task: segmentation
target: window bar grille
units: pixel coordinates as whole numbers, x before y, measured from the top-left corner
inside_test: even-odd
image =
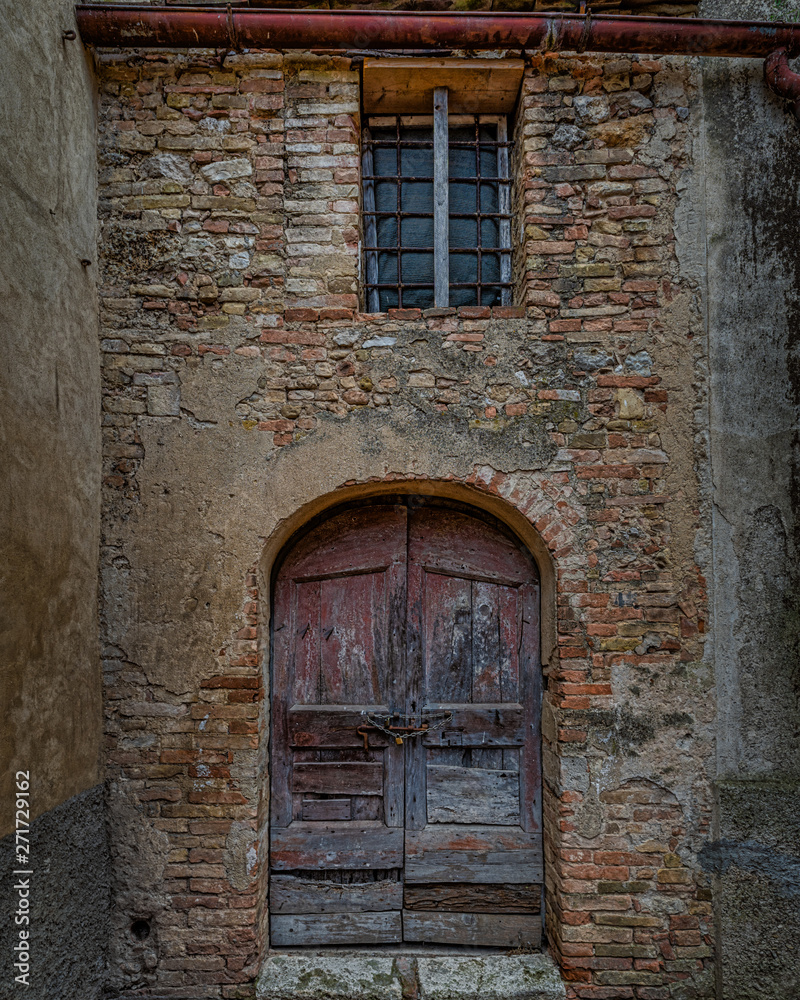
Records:
[[[449,303],[449,145],[448,90],[445,86],[434,89],[434,127],[433,131],[434,147],[434,302],[437,308],[447,307]]]
[[[498,184],[499,236],[499,245],[505,249],[500,255],[501,304],[506,307],[511,301],[511,219],[508,126],[506,117],[500,117],[497,127],[497,173],[500,178],[506,177],[506,181],[500,180]]]
[[[380,292],[378,288],[378,251],[369,248],[377,246],[377,216],[376,211],[373,149],[369,139],[368,130],[364,130],[363,155],[362,159],[364,179],[365,240],[367,247],[365,254],[367,293],[367,311],[374,313],[380,312]]]
[[[394,139],[373,138],[369,126],[365,131],[364,155],[362,161],[364,188],[366,297],[368,308],[378,311],[382,308],[381,295],[384,290],[395,292],[398,307],[407,307],[403,293],[429,288],[434,294],[434,304],[438,306],[441,301],[436,297],[435,270],[432,281],[404,281],[402,259],[404,244],[403,224],[405,220],[428,218],[434,221],[433,246],[413,245],[414,253],[427,252],[436,255],[436,186],[433,175],[403,174],[402,149],[434,149],[434,174],[436,170],[434,139],[409,139],[404,137],[402,116],[393,116]],[[450,289],[473,288],[477,305],[482,303],[482,296],[494,288],[503,305],[511,302],[511,242],[510,179],[508,172],[510,144],[505,118],[496,117],[496,140],[480,139],[479,131],[483,116],[475,116],[476,137],[468,141],[449,140],[449,120],[447,149],[449,161],[449,148],[475,148],[476,158],[476,193],[474,211],[442,213],[448,224],[445,230],[447,250],[446,257],[448,278],[450,254],[471,254],[476,261],[474,280],[447,283],[447,302],[449,306]],[[402,194],[404,182],[422,182],[434,185],[434,212],[412,211],[403,208]],[[449,219],[475,219],[478,232],[475,247],[449,247]],[[393,148],[395,153],[395,174],[375,175],[373,150]],[[395,183],[395,207],[377,211],[376,184],[381,180]],[[481,184],[498,184],[497,211],[485,211],[481,203]],[[378,223],[381,218],[395,218],[395,244],[379,244]],[[483,282],[483,258],[486,254],[497,255],[500,263],[499,280]],[[396,280],[382,281],[380,277],[380,254],[393,255],[396,261]],[[482,175],[480,149],[495,148],[497,167],[490,176]],[[484,246],[481,223],[485,219],[498,220],[496,246]],[[446,192],[449,210],[449,163],[446,184],[438,187]]]

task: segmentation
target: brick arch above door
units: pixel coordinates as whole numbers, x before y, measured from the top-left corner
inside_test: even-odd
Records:
[[[530,553],[501,522],[465,505],[422,497],[396,496],[342,509],[309,526],[285,557],[275,577],[272,671],[270,930],[274,946],[374,945],[407,942],[460,946],[532,946],[540,941],[542,864],[540,724],[539,574]]]

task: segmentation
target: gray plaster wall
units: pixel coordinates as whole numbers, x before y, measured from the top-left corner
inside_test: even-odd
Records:
[[[95,289],[96,230],[95,93],[91,66],[80,40],[63,40],[62,31],[76,28],[70,0],[46,0],[33,4],[0,0],[0,233],[0,325],[3,348],[0,363],[0,446],[4,458],[0,486],[0,656],[3,668],[0,677],[0,836],[10,833],[14,822],[13,777],[18,769],[31,771],[31,815],[38,817],[34,832],[34,981],[26,996],[90,1000],[98,994],[105,935],[105,853],[100,759],[101,711],[97,608],[100,442],[98,323]],[[14,929],[3,906],[3,961],[11,954],[6,937]],[[8,889],[7,864],[12,857],[4,842],[3,888]],[[4,970],[0,994],[9,996],[13,986]]]
[[[107,936],[109,897],[109,871],[107,837],[103,820],[103,785],[97,785],[73,797],[35,820],[30,831],[32,876],[9,878],[4,867],[0,894],[3,918],[0,922],[0,997],[26,997],[32,1000],[92,1000],[102,994],[106,972],[105,951],[102,945]],[[30,986],[15,985],[13,949],[19,928],[11,916],[17,912],[18,894],[13,886],[30,882],[30,924],[21,927],[30,931]],[[0,842],[3,859],[13,857],[14,837],[10,834]]]
[[[716,911],[720,960],[718,995],[726,1000],[796,998],[800,992],[800,652],[800,521],[800,241],[800,126],[763,84],[760,61],[704,60],[703,85],[708,283],[708,321],[711,373],[711,449],[714,497],[713,570],[715,656],[719,714],[715,841],[704,852],[706,866],[716,877]],[[769,15],[766,9],[716,3],[704,5],[704,16],[753,17]]]

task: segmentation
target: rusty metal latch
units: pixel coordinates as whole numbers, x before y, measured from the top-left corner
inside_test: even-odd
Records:
[[[405,740],[442,728],[454,718],[452,712],[445,712],[424,720],[421,715],[418,725],[414,715],[409,716],[396,713],[383,717],[378,717],[367,715],[367,721],[357,728],[357,733],[364,739],[364,750],[371,749],[369,745],[369,729],[374,728],[392,737],[397,745],[402,745]]]

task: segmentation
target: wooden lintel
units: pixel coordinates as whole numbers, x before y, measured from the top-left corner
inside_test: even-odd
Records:
[[[434,89],[442,87],[449,88],[449,114],[508,114],[513,110],[522,80],[524,65],[522,59],[436,59],[396,58],[366,58],[363,68],[363,93],[364,109],[367,114],[432,114]]]

